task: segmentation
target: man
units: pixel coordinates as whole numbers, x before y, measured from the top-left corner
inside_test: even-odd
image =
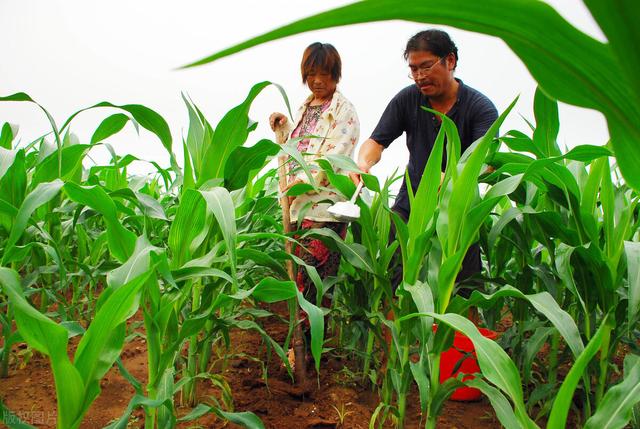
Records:
[[[370,138],[365,141],[359,151],[357,164],[362,171],[366,173],[381,159],[382,153],[390,144],[404,132],[409,153],[409,161],[407,167],[413,191],[417,189],[430,153],[441,125],[441,118],[420,108],[424,106],[445,114],[455,122],[461,139],[461,153],[465,151],[474,141],[484,135],[498,116],[496,108],[488,98],[476,90],[465,85],[454,76],[458,60],[457,48],[447,33],[439,30],[431,29],[415,34],[407,43],[404,55],[409,67],[409,77],[416,83],[401,90],[389,103]],[[480,248],[474,244],[466,255],[458,280],[461,280],[481,271]],[[404,180],[392,209],[407,220],[410,210],[406,179]],[[442,171],[446,166],[446,154],[442,164]]]

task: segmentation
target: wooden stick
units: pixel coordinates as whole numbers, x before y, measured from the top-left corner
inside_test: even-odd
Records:
[[[293,334],[293,343],[295,374],[296,383],[302,387],[307,386],[306,365],[306,352],[304,344],[302,325],[300,322],[299,307],[295,305],[294,320],[295,326]],[[278,157],[279,166],[278,170],[280,194],[280,204],[282,208],[283,226],[283,232],[288,235],[291,231],[290,209],[289,198],[285,193],[287,186],[287,170],[286,165],[288,157],[285,154]],[[276,142],[281,145],[286,143],[288,135],[284,126],[276,126]],[[290,280],[295,282],[296,278],[292,259],[286,260],[286,267]],[[292,244],[290,240],[285,240],[285,252],[292,255]]]

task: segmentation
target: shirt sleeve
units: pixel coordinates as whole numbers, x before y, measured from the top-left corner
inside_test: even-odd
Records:
[[[405,131],[404,120],[404,104],[402,95],[402,91],[394,97],[387,106],[382,115],[370,138],[386,148]]]

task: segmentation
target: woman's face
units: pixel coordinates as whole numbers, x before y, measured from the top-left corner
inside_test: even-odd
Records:
[[[313,69],[308,74],[306,83],[316,99],[323,100],[330,98],[336,90],[337,82],[332,77],[331,73],[325,70]]]

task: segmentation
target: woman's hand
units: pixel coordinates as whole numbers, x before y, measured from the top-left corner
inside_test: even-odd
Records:
[[[287,118],[284,114],[277,112],[275,112],[270,115],[269,119],[269,123],[272,130],[273,131],[274,131],[287,123],[288,119]]]

